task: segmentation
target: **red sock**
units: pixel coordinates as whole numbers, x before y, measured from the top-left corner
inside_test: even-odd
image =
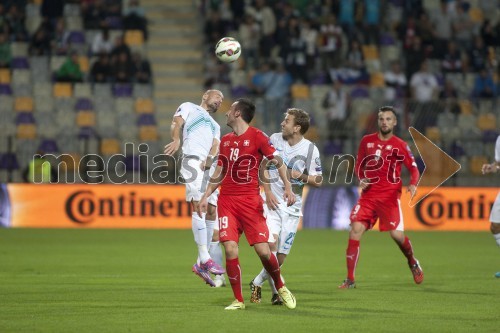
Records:
[[[226,269],[227,275],[233,291],[233,293],[236,299],[241,302],[245,302],[242,295],[241,274],[241,269],[239,263],[239,258],[233,259],[226,259]]]
[[[417,263],[417,262],[413,255],[413,251],[411,243],[408,237],[405,237],[403,244],[398,244],[399,247],[402,252],[408,260],[408,264],[411,266],[412,266]]]
[[[356,240],[349,239],[348,244],[348,246],[346,252],[346,257],[347,269],[348,273],[347,278],[352,281],[355,281],[355,271],[359,255],[359,248],[360,242]]]
[[[261,261],[264,267],[269,274],[272,278],[274,282],[275,286],[277,290],[278,290],[285,285],[284,284],[281,278],[280,268],[279,263],[276,257],[272,252],[269,260],[263,259],[261,257]]]

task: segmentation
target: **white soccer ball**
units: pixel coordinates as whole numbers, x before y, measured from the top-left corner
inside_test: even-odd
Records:
[[[231,37],[223,37],[216,45],[215,49],[215,53],[218,59],[226,63],[230,63],[236,61],[240,57],[241,53],[241,46],[239,42],[235,39]]]

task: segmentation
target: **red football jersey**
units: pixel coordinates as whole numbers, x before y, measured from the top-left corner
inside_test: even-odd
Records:
[[[223,169],[225,176],[221,184],[221,190],[220,195],[259,195],[259,180],[258,178],[259,166],[264,157],[271,160],[277,152],[271,143],[268,136],[261,131],[253,127],[249,127],[240,137],[233,132],[222,137],[220,144],[218,163]]]
[[[378,137],[378,133],[374,133],[363,137],[360,143],[356,163],[356,172],[359,179],[370,178],[370,184],[367,189],[363,191],[362,195],[366,196],[383,197],[395,196],[399,197],[402,189],[401,170],[402,163],[409,170],[411,177],[410,184],[416,185],[419,178],[419,172],[412,153],[408,144],[401,139],[393,135],[389,140],[383,141]]]

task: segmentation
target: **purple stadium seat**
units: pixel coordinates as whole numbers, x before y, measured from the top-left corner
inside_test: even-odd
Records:
[[[152,114],[140,114],[137,120],[137,125],[140,126],[156,125],[156,121],[154,115]]]
[[[380,37],[380,44],[383,46],[387,46],[394,45],[395,43],[395,41],[393,37],[389,34],[382,34]]]
[[[0,84],[0,95],[12,95],[12,90],[9,84]]]
[[[335,155],[342,154],[343,148],[342,141],[338,140],[333,140],[335,141],[329,141],[325,144],[324,149],[324,154],[327,155]]]
[[[247,87],[243,86],[236,86],[231,89],[231,93],[233,98],[238,98],[242,97],[247,96],[249,92]]]
[[[0,169],[7,170],[15,170],[19,169],[19,165],[16,154],[14,153],[5,153],[1,156],[0,161]]]
[[[16,125],[23,124],[33,124],[35,123],[35,119],[32,112],[21,112],[17,114],[16,117],[15,121]]]
[[[87,98],[79,98],[76,103],[75,105],[75,109],[76,111],[85,110],[94,110],[93,104],[91,100]]]
[[[487,130],[482,132],[482,141],[485,143],[495,143],[498,136],[498,135],[497,131],[493,130]]]
[[[122,18],[118,16],[110,16],[105,18],[105,20],[109,29],[118,30],[123,28],[123,25]]]
[[[365,87],[358,86],[353,89],[352,89],[350,94],[352,99],[359,98],[369,98],[369,92],[367,88]]]
[[[78,138],[81,139],[88,139],[92,138],[96,136],[96,134],[93,128],[91,127],[81,127],[78,134]]]
[[[324,73],[320,73],[312,78],[310,84],[313,85],[322,85],[327,83],[328,82],[328,78],[326,74]]]
[[[14,69],[28,69],[30,68],[28,60],[26,57],[16,57],[11,60],[11,68]]]
[[[45,153],[56,153],[59,151],[58,148],[56,141],[52,139],[45,139],[40,143],[39,150],[44,152]]]
[[[465,151],[464,149],[460,143],[456,141],[454,141],[451,146],[450,149],[450,156],[454,158],[458,158],[463,156],[465,155]]]
[[[128,155],[130,156],[126,156],[123,162],[124,162],[125,166],[125,170],[128,172],[136,171],[140,171],[141,169],[140,161],[138,156],[132,155]]]
[[[132,94],[133,88],[131,84],[115,84],[113,87],[113,95],[116,97],[130,97]]]
[[[84,32],[80,31],[71,31],[69,35],[68,40],[69,43],[78,44],[84,44],[85,42],[85,36]]]

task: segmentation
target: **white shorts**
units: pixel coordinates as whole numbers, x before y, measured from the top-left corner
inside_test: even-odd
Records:
[[[494,203],[491,209],[490,218],[490,222],[495,223],[500,223],[500,193],[499,193],[496,198]]]
[[[300,216],[291,215],[279,207],[277,210],[269,210],[264,203],[264,207],[266,215],[266,221],[271,234],[278,235],[278,253],[280,253],[288,255],[294,240],[298,227]]]
[[[190,159],[189,158],[188,163],[189,169],[181,166],[180,172],[185,181],[186,191],[186,202],[199,201],[203,195],[209,183],[209,172],[205,172],[200,169],[200,160]],[[219,192],[217,188],[208,199],[208,203],[212,205],[217,206],[217,201]]]

